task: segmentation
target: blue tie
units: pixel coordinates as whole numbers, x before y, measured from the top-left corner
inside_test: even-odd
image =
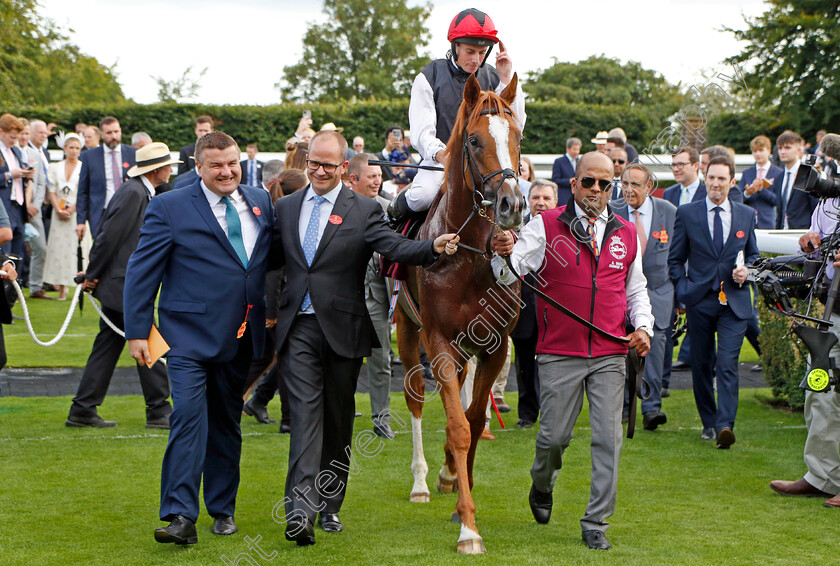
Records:
[[[314,195],[314,204],[306,230],[303,242],[303,250],[307,264],[311,266],[313,260],[318,246],[320,222],[320,205],[327,200],[324,196]],[[311,304],[311,300],[308,288],[300,309],[304,312]]]
[[[717,255],[720,255],[724,246],[723,229],[722,220],[720,214],[722,209],[719,205],[713,208],[715,215],[713,225],[713,242]]]
[[[781,212],[781,224],[780,229],[787,229],[787,205],[788,203],[790,190],[788,185],[790,180],[791,172],[788,170],[785,174],[784,180],[782,188],[780,208]]]
[[[243,240],[241,222],[235,207],[228,196],[220,198],[226,207],[226,219],[228,227],[228,237],[230,242],[242,263],[247,269],[248,259]]]
[[[255,162],[253,160],[249,160],[249,185],[253,186],[257,186],[256,185]]]

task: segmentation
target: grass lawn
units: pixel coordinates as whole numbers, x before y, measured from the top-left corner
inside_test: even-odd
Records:
[[[537,525],[526,504],[536,429],[517,430],[515,412],[506,414],[506,432],[493,422],[498,441],[482,441],[477,454],[475,495],[478,525],[489,554],[462,558],[454,553],[459,527],[449,521],[456,497],[434,493],[434,477],[442,462],[444,415],[439,400],[429,403],[424,426],[433,501],[427,504],[409,504],[411,439],[407,427],[374,458],[356,457],[360,472],[352,477],[342,515],[346,531],[332,536],[317,530],[315,547],[300,548],[283,540],[283,527],[272,520],[272,507],[283,498],[289,436],[278,436],[276,428],[245,417],[241,483],[236,518],[241,532],[228,538],[211,535],[211,521],[203,510],[199,522],[199,544],[186,548],[154,543],[152,530],[161,525],[157,517],[160,464],[167,438],[165,431],[146,431],[141,397],[107,397],[101,413],[120,422],[114,430],[68,429],[63,426],[69,398],[0,398],[0,475],[5,486],[0,491],[0,563],[11,565],[210,565],[249,552],[251,563],[242,558],[238,564],[504,564],[729,565],[752,564],[831,564],[837,557],[833,536],[840,510],[823,508],[821,499],[782,498],[768,488],[769,479],[797,479],[804,471],[802,456],[805,431],[802,415],[775,410],[764,403],[768,390],[742,390],[736,443],[730,451],[716,450],[712,443],[700,439],[699,421],[690,391],[674,391],[664,404],[670,422],[655,432],[638,430],[634,440],[625,440],[616,510],[608,535],[615,547],[609,552],[590,551],[581,544],[579,522],[588,498],[589,466],[589,418],[582,414],[555,488],[555,505],[550,525]],[[360,395],[356,402],[366,417],[358,419],[356,432],[370,428],[368,398]],[[263,537],[259,544],[273,559],[262,558],[248,548],[244,537]],[[405,419],[408,415],[400,395],[393,395],[393,409]],[[279,416],[278,401],[268,407],[273,416]],[[515,407],[515,394],[506,399]]]
[[[8,325],[3,327],[8,355],[8,367],[82,367],[86,364],[95,336],[99,330],[98,316],[90,304],[89,299],[85,297],[83,314],[75,313],[64,338],[54,346],[48,348],[39,346],[32,341],[24,321],[16,321],[16,325]],[[53,338],[61,327],[69,307],[69,300],[65,302],[38,300],[28,301],[33,327],[40,340],[47,341]],[[745,340],[741,350],[740,362],[757,363],[759,359],[757,354],[750,344]],[[117,366],[130,368],[135,365],[125,348]],[[13,310],[14,314],[22,316],[21,304],[17,303]],[[396,343],[396,333],[392,333],[392,345],[394,352],[398,351]],[[679,350],[676,346],[673,356],[676,361]],[[67,294],[72,297],[72,287]],[[48,294],[52,296],[57,296],[56,292]]]

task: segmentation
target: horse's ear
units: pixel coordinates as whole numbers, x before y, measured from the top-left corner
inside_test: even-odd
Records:
[[[464,100],[468,108],[474,108],[478,101],[481,91],[481,87],[477,79],[474,74],[471,74],[466,83],[464,90]]]
[[[518,83],[518,77],[516,73],[514,73],[510,82],[506,88],[501,92],[500,97],[511,106],[516,96],[517,87]]]

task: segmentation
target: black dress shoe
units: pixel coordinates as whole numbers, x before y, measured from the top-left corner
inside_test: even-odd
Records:
[[[146,428],[151,429],[170,429],[169,415],[153,419],[147,419],[146,424]]]
[[[218,535],[231,535],[237,532],[238,530],[233,516],[223,516],[214,518],[214,523],[212,533]]]
[[[519,419],[516,425],[517,428],[529,428],[533,426],[535,422],[527,419]]]
[[[281,422],[279,429],[279,433],[282,434],[290,434],[291,430],[291,427],[289,423],[285,423]]]
[[[661,393],[661,398],[665,398],[670,397],[670,389],[668,388],[662,388]]]
[[[167,527],[162,527],[155,530],[155,540],[160,543],[172,543],[180,545],[193,544],[197,543],[197,535],[195,523],[181,515],[176,515]]]
[[[68,416],[65,425],[69,427],[86,428],[84,427],[103,428],[114,427],[118,424],[114,421],[107,421],[98,415],[91,417]]]
[[[386,439],[391,440],[395,438],[395,434],[388,423],[382,423],[378,424],[374,424],[373,430],[376,435],[382,438]]]
[[[608,540],[607,540],[603,531],[595,530],[586,530],[582,532],[582,539],[590,549],[608,550],[612,547]]]
[[[319,522],[322,529],[326,532],[336,533],[344,530],[343,524],[341,522],[337,513],[320,513],[319,518]]]
[[[286,540],[295,542],[299,546],[315,545],[315,540],[314,527],[306,519],[302,520],[296,517],[288,521],[285,533]]]
[[[729,449],[731,445],[735,443],[735,436],[733,432],[730,428],[723,428],[717,435],[717,443],[716,445],[718,449]]]
[[[266,406],[259,403],[252,397],[243,405],[243,411],[246,415],[253,416],[260,424],[276,424],[277,421],[270,419]]]
[[[650,412],[643,415],[643,428],[646,430],[656,430],[657,427],[666,423],[667,419],[666,415],[662,412]]]
[[[703,428],[703,430],[701,434],[701,439],[706,440],[714,440],[716,436],[714,428],[708,427],[710,428]]]
[[[532,484],[529,494],[529,502],[532,513],[538,524],[545,524],[549,523],[553,502],[552,492],[545,493],[541,492]]]

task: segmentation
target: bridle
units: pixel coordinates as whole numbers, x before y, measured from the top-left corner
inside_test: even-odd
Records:
[[[463,177],[465,182],[471,189],[471,194],[473,201],[473,208],[471,213],[455,234],[458,236],[477,214],[493,225],[500,233],[504,231],[487,213],[487,208],[492,207],[494,219],[496,215],[497,194],[507,179],[517,179],[516,172],[510,168],[501,169],[483,176],[476,163],[476,159],[472,152],[466,125],[463,134]],[[488,234],[485,250],[480,250],[459,242],[458,247],[478,254],[489,260],[492,256],[490,249],[490,241],[493,231]],[[497,176],[500,176],[499,182],[495,189],[492,201],[486,194],[482,193],[477,187],[482,187]],[[479,116],[501,114],[499,109],[494,107],[481,109]],[[500,111],[512,117],[511,109],[505,108]]]

